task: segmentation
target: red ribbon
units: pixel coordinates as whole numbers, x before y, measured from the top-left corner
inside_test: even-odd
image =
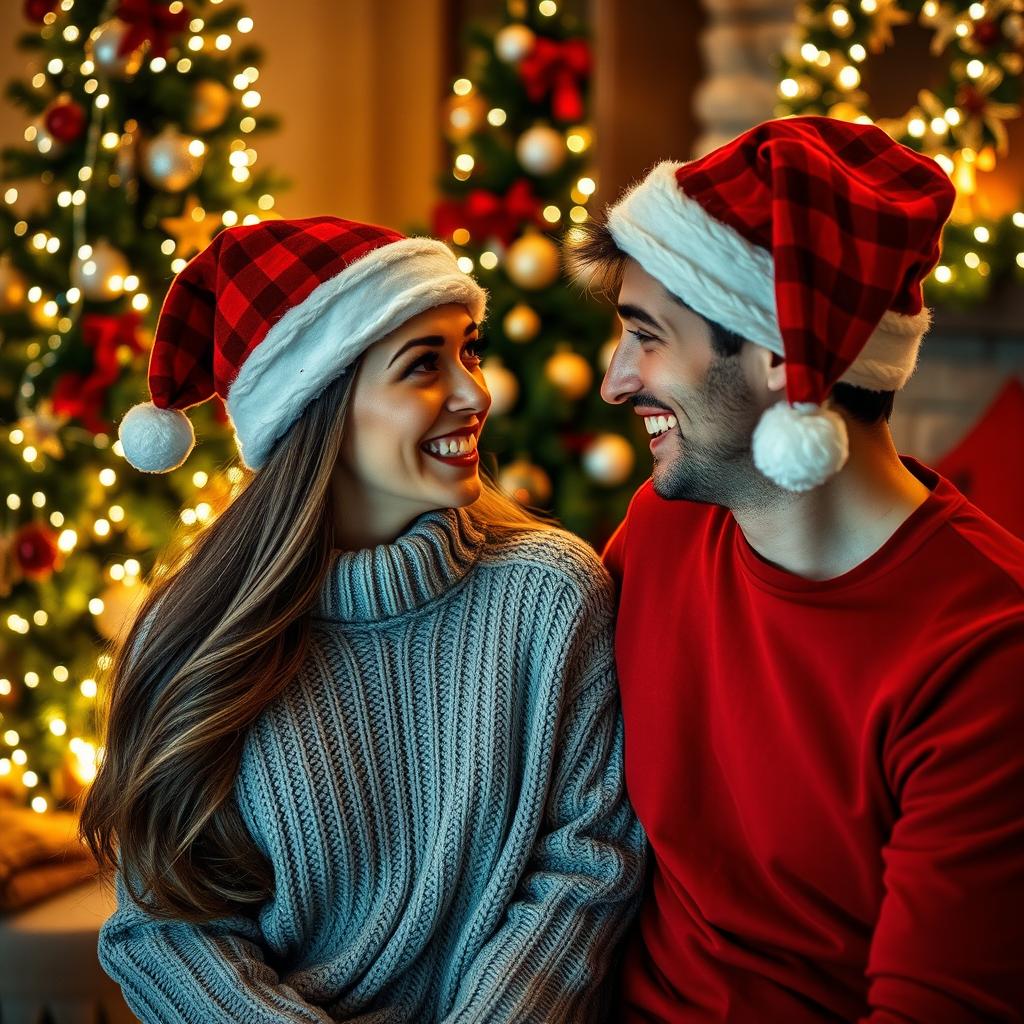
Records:
[[[78,420],[95,434],[112,432],[114,426],[101,414],[108,389],[120,377],[121,367],[117,357],[117,349],[125,344],[135,353],[143,352],[143,347],[138,337],[139,313],[131,312],[117,316],[90,314],[82,319],[82,337],[85,344],[93,349],[93,370],[89,373],[67,372],[57,379],[51,396],[54,412],[67,414]]]
[[[150,57],[162,57],[166,56],[172,37],[184,31],[190,22],[190,14],[184,7],[175,13],[170,12],[168,3],[151,0],[123,0],[114,15],[129,26],[118,48],[118,56],[125,56],[148,41],[151,45]]]
[[[587,42],[580,38],[560,42],[546,37],[537,37],[533,48],[519,64],[519,71],[529,99],[537,104],[550,94],[552,114],[556,120],[563,122],[580,122],[584,113],[581,85],[590,73],[591,55]]]
[[[538,223],[539,201],[533,194],[530,183],[525,179],[518,179],[503,195],[484,189],[473,189],[463,201],[444,201],[435,207],[433,221],[434,234],[449,239],[457,228],[466,228],[472,237],[480,241],[494,236],[506,246],[519,235],[524,225]]]

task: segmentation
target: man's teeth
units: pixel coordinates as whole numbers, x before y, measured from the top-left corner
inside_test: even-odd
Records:
[[[655,436],[664,432],[677,426],[677,419],[672,415],[666,416],[645,416],[644,420],[648,433]]]
[[[430,452],[444,456],[453,456],[464,455],[477,450],[477,439],[475,434],[463,436],[437,439],[428,442],[423,446]]]

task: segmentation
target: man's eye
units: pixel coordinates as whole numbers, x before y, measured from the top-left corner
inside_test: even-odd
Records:
[[[659,340],[656,337],[640,330],[636,329],[627,329],[627,333],[633,336],[637,342],[642,343]]]

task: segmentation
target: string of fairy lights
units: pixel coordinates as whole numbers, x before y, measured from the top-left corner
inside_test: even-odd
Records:
[[[1015,210],[1001,217],[985,216],[978,203],[978,172],[990,172],[1008,149],[1006,122],[1020,116],[1021,74],[1024,69],[1024,3],[1020,0],[926,0],[922,3],[902,3],[897,0],[865,0],[842,2],[810,0],[797,8],[798,30],[783,57],[777,115],[813,113],[877,125],[897,140],[936,159],[957,187],[957,201],[943,240],[943,257],[926,284],[934,301],[959,298],[974,303],[988,295],[991,278],[1004,270],[1024,272],[1024,210]],[[878,54],[894,43],[893,28],[915,22],[931,31],[931,54],[947,58],[946,77],[935,89],[919,89],[916,102],[898,118],[873,118],[868,110],[870,98],[862,87],[862,68],[871,54]]]
[[[146,43],[124,53],[118,48],[127,28],[116,16],[117,4],[108,1],[96,27],[90,30],[74,21],[75,0],[63,0],[41,18],[41,37],[50,54],[59,46],[60,56],[43,56],[45,65],[32,75],[31,88],[64,104],[70,95],[89,98],[88,125],[81,164],[72,176],[77,180],[50,197],[59,209],[71,211],[70,231],[62,233],[46,210],[18,213],[21,189],[4,187],[2,197],[11,214],[13,238],[23,239],[35,258],[66,259],[67,287],[51,294],[9,263],[3,268],[6,295],[23,295],[33,327],[49,333],[44,343],[34,339],[24,347],[28,362],[15,396],[19,421],[6,435],[28,470],[41,471],[47,458],[59,459],[64,451],[57,435],[124,457],[120,442],[52,415],[47,400],[37,401],[36,377],[54,364],[70,332],[80,327],[86,302],[115,304],[139,314],[153,314],[154,295],[123,253],[102,237],[88,238],[86,216],[92,192],[103,176],[108,188],[125,188],[132,173],[141,173],[152,187],[162,193],[187,193],[204,172],[212,151],[204,137],[231,123],[238,128],[227,150],[226,171],[237,185],[248,187],[259,155],[248,137],[257,130],[259,68],[243,65],[231,79],[235,94],[211,77],[196,79],[192,73],[197,54],[228,55],[238,38],[253,32],[253,18],[242,15],[230,27],[211,28],[203,17],[191,16],[179,42],[171,39],[166,56],[149,56]],[[16,491],[6,495],[5,506],[13,514],[28,504],[57,532],[56,549],[65,557],[87,543],[101,559],[102,547],[128,526],[129,515],[116,495],[119,473],[109,465],[95,472],[99,495],[92,512],[91,537],[83,537],[63,512],[54,508],[45,488],[37,487],[26,501]],[[171,274],[185,267],[189,253],[202,249],[221,225],[251,224],[273,215],[274,197],[267,191],[255,197],[239,192],[240,203],[208,213],[190,193],[179,216],[159,220],[166,236],[158,248]],[[178,75],[193,86],[188,125],[169,125],[150,138],[135,120],[115,121],[112,92],[141,71],[154,75]],[[67,766],[80,785],[91,783],[104,750],[87,736],[76,734],[56,701],[38,724],[66,743]],[[219,481],[202,469],[190,474],[197,500],[178,512],[184,526],[202,528],[216,516],[218,505],[238,492],[244,473],[231,466]],[[24,738],[14,727],[0,731],[0,778],[18,775],[25,790],[43,789],[42,768],[31,764]],[[68,684],[72,672],[66,664],[54,664],[45,672],[40,665],[21,672],[21,680],[0,676],[0,698],[9,697],[18,682],[31,691],[45,683],[47,674],[58,684]],[[105,565],[104,579],[112,585],[144,587],[140,561],[122,556]],[[40,116],[24,130],[24,140],[45,157],[61,153],[61,144]],[[40,607],[29,617],[14,611],[3,618],[5,628],[18,637],[48,626],[50,615]],[[77,692],[88,702],[97,698],[97,677],[113,665],[110,654],[98,654],[93,672],[78,681]],[[85,607],[97,622],[112,611],[101,594],[86,595]],[[28,801],[33,810],[43,814],[51,803],[40,791]],[[163,5],[169,15],[181,16],[186,6],[179,0]],[[129,366],[139,353],[118,350],[120,365]],[[152,276],[163,287],[168,275],[160,270]],[[206,0],[215,10],[224,0]],[[167,568],[157,564],[153,573],[158,576]],[[110,627],[96,629],[110,639]]]

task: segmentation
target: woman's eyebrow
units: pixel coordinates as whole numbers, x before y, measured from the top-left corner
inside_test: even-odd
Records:
[[[409,340],[399,349],[388,364],[388,368],[404,353],[411,348],[417,346],[444,347],[444,338],[438,335],[432,335]]]
[[[418,345],[434,347],[443,347],[445,340],[441,335],[431,335],[409,340],[399,349],[388,363],[388,368],[405,352],[409,349]],[[471,321],[465,329],[464,336],[467,336],[477,329],[478,326],[476,322]]]

